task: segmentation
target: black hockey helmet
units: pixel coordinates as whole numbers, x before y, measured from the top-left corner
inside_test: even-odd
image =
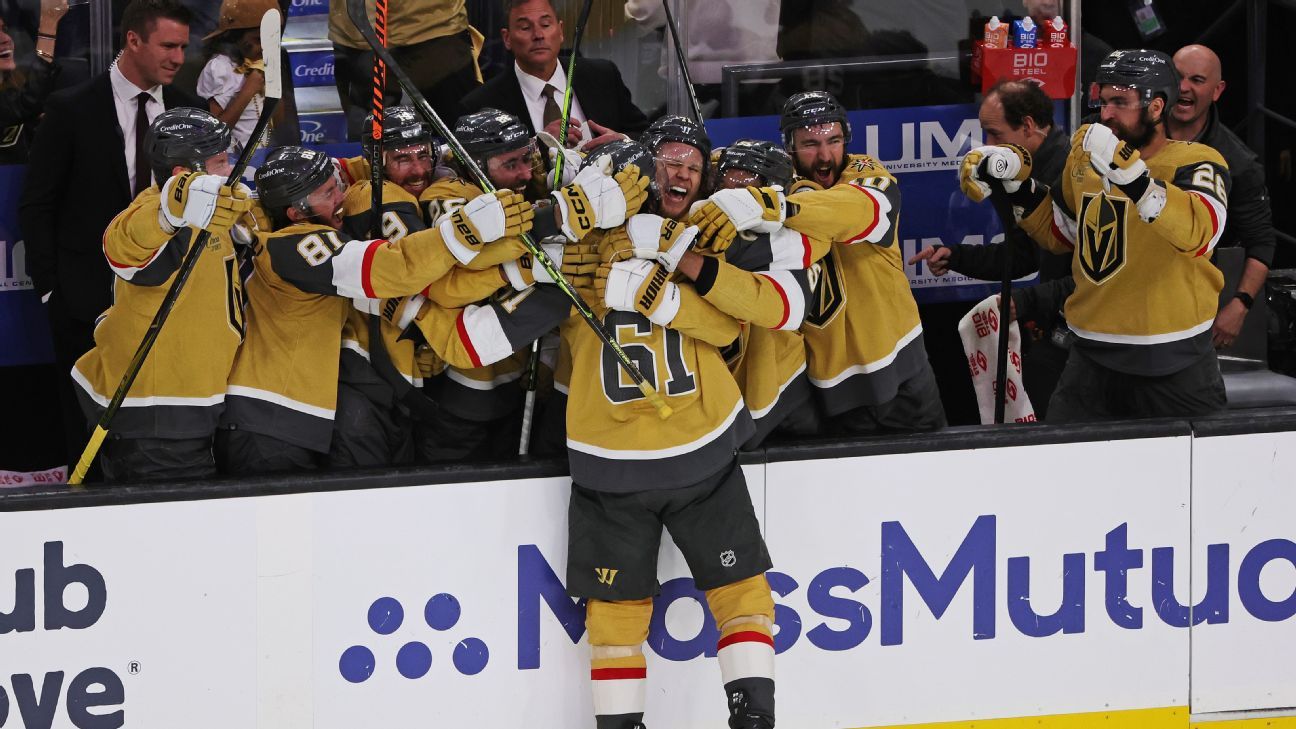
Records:
[[[206,160],[230,149],[233,129],[206,111],[188,107],[178,107],[161,112],[146,131],[145,143],[154,175],[160,182],[170,178],[174,167],[181,166],[194,170],[202,170]]]
[[[382,146],[386,150],[420,144],[432,144],[432,133],[413,106],[395,106],[386,109],[383,118]],[[374,145],[372,136],[373,114],[366,117],[362,130],[361,142],[363,151],[366,156],[372,158]]]
[[[780,126],[785,148],[792,149],[793,130],[836,122],[840,123],[843,131],[843,141],[848,144],[851,140],[852,133],[845,109],[832,94],[825,91],[808,91],[795,94],[784,104],[780,119]]]
[[[529,129],[514,115],[492,108],[487,108],[476,112],[462,116],[455,123],[454,134],[471,157],[480,165],[484,166],[486,161],[491,157],[526,147],[533,143]]]
[[[256,172],[255,179],[260,201],[269,211],[277,211],[302,202],[312,193],[336,175],[333,159],[323,152],[298,146],[287,146],[273,149]]]
[[[640,136],[640,143],[655,156],[664,142],[677,142],[692,146],[700,151],[703,159],[704,169],[709,165],[712,146],[710,139],[704,127],[699,123],[687,117],[672,115],[661,118],[652,123]]]
[[[794,173],[793,161],[788,153],[776,144],[765,140],[741,139],[721,150],[717,166],[718,173],[722,176],[727,169],[743,170],[760,176],[766,185],[782,185],[785,189],[789,186]]]
[[[595,164],[605,157],[611,157],[612,162],[609,174],[615,174],[631,163],[639,168],[641,175],[649,179],[648,195],[650,200],[644,207],[650,207],[653,201],[659,199],[655,173],[655,157],[642,143],[628,140],[617,140],[599,146],[588,152],[580,167],[582,170]]]
[[[1094,81],[1091,85],[1089,101],[1091,106],[1098,106],[1100,101],[1098,93],[1101,86],[1112,85],[1135,89],[1144,107],[1159,95],[1164,98],[1167,108],[1178,99],[1180,79],[1171,57],[1161,51],[1142,49],[1112,51],[1099,66]]]

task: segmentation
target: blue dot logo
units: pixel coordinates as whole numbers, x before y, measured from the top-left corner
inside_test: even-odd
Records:
[[[408,641],[397,650],[395,658],[396,671],[403,677],[412,680],[422,679],[430,673],[433,665],[433,650],[426,642]],[[383,636],[391,635],[404,625],[404,606],[396,598],[385,596],[372,601],[366,616],[368,626],[375,634]],[[424,621],[430,629],[440,632],[449,631],[457,625],[462,615],[462,608],[458,598],[448,593],[438,593],[427,600],[424,609]],[[346,681],[358,684],[372,678],[377,666],[377,659],[373,650],[365,645],[353,645],[344,650],[339,660],[339,672]],[[489,649],[485,642],[475,637],[466,637],[454,645],[450,662],[460,674],[468,676],[476,675],[485,669],[489,661]]]
[[[396,662],[399,673],[406,678],[411,679],[421,678],[429,672],[432,662],[432,656],[430,648],[421,642],[410,642],[401,647],[397,654]]]

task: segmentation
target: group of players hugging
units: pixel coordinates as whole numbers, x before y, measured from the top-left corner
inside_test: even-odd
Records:
[[[897,179],[871,156],[846,153],[852,132],[845,111],[830,94],[813,90],[792,96],[781,115],[781,143],[747,139],[715,151],[700,124],[676,115],[658,120],[636,141],[616,141],[581,154],[537,142],[517,118],[488,108],[458,119],[453,133],[498,190],[489,194],[473,183],[460,162],[439,154],[430,131],[412,107],[389,108],[383,121],[381,217],[372,216],[368,158],[340,160],[301,146],[274,149],[255,173],[257,193],[224,186],[230,129],[204,111],[177,108],[158,117],[148,136],[159,185],[143,193],[105,231],[104,250],[116,274],[115,301],[96,331],[96,345],[74,372],[92,418],[108,399],[198,229],[213,235],[101,453],[109,480],[279,472],[320,467],[450,461],[490,453],[511,429],[516,444],[518,393],[537,339],[547,380],[535,448],[566,448],[571,474],[567,589],[586,603],[597,729],[641,729],[645,698],[645,656],[663,526],[682,552],[719,628],[718,658],[733,729],[774,727],[774,605],[765,572],[772,566],[736,455],[772,434],[859,433],[933,430],[945,422],[898,243],[901,196]],[[1030,180],[1030,154],[1010,146],[978,147],[960,172],[965,192],[983,198],[997,176],[1027,226],[1053,247],[1071,245],[1093,196],[1127,199],[1142,227],[1154,228],[1167,207],[1200,205],[1223,220],[1222,167],[1210,156],[1210,189],[1180,190],[1193,179],[1149,174],[1136,148],[1096,124],[1077,131],[1065,184]],[[626,374],[617,355],[573,309],[573,289],[673,412],[667,420]],[[540,265],[520,239],[528,233],[556,265]]]

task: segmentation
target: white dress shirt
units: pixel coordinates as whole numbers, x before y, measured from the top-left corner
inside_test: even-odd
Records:
[[[109,72],[118,124],[123,134],[124,151],[129,185],[133,188],[135,177],[135,122],[137,111],[137,95],[146,91],[152,97],[146,103],[146,114],[150,124],[165,109],[161,84],[148,89],[141,89],[127,79],[114,62],[111,66]]]
[[[515,61],[515,69],[522,95],[526,103],[532,126],[538,132],[544,130],[543,116],[546,96],[543,89],[547,83],[557,89],[553,96],[561,112],[563,104],[563,95],[566,88],[566,76],[561,63],[557,64],[551,78],[544,80],[526,73]],[[587,119],[573,91],[572,105],[569,123],[574,128]]]

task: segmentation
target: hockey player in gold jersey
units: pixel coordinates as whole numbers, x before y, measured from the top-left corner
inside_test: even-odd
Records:
[[[232,362],[244,332],[244,299],[234,244],[250,242],[251,202],[246,189],[233,190],[223,185],[232,168],[227,152],[232,135],[229,127],[204,111],[183,107],[162,112],[148,128],[145,142],[155,177],[164,182],[141,192],[128,208],[113,219],[103,237],[103,251],[114,274],[113,303],[95,325],[95,347],[79,359],[71,373],[89,423],[96,424],[116,390],[195,237],[204,228],[211,232],[207,245],[120,409],[100,454],[105,479],[120,482],[162,478],[195,478],[215,475],[212,442]]]
[[[219,453],[226,469],[234,474],[312,468],[330,447],[336,404],[342,327],[353,298],[389,298],[417,293],[458,264],[487,267],[521,251],[515,237],[531,228],[532,207],[510,190],[483,197],[444,219],[438,227],[409,235],[395,243],[384,240],[353,240],[341,235],[343,187],[327,154],[298,147],[286,147],[274,151],[257,171],[257,191],[276,230],[260,235],[253,276],[247,286],[251,310],[247,338],[236,359],[226,398],[227,406],[218,435]]]
[[[496,447],[506,447],[518,439],[505,435],[520,422],[521,393],[518,384],[523,372],[525,356],[514,356],[488,366],[472,368],[449,367],[425,384],[426,391],[438,405],[438,415],[429,423],[419,427],[418,448],[426,461],[455,461],[471,456],[488,457]],[[540,177],[533,168],[538,159],[534,142],[528,129],[514,116],[490,108],[458,118],[455,124],[455,136],[497,187],[525,194]],[[435,182],[421,199],[430,220],[453,211],[483,193],[465,172]],[[504,287],[508,283],[500,276],[493,281],[476,280],[482,285],[474,302],[479,302]],[[537,190],[528,196],[534,201],[540,198]]]
[[[780,124],[786,145],[803,180],[793,187],[800,189],[785,198],[782,192],[752,190],[747,200],[711,201],[693,216],[711,250],[724,250],[738,231],[755,229],[769,220],[783,220],[785,226],[814,238],[832,242],[832,250],[811,271],[814,289],[802,329],[807,343],[809,377],[831,429],[845,434],[930,430],[945,426],[945,419],[937,386],[927,359],[918,312],[903,267],[898,239],[900,191],[896,178],[871,156],[844,152],[852,133],[844,110],[828,92],[816,91],[796,94],[785,105]]]
[[[567,419],[568,455],[573,482],[569,510],[567,589],[574,596],[588,598],[586,623],[591,647],[591,681],[598,729],[642,728],[647,672],[643,650],[657,590],[657,553],[664,526],[682,552],[719,628],[718,657],[733,729],[767,729],[774,726],[773,603],[765,573],[771,564],[734,451],[754,432],[738,386],[719,352],[739,335],[739,322],[702,297],[691,283],[676,278],[675,269],[697,234],[681,220],[699,195],[711,146],[699,124],[671,116],[649,127],[642,138],[657,156],[657,215],[637,215],[625,227],[608,231],[599,239],[600,265],[591,302],[596,314],[675,411],[669,420],[662,420],[582,321],[570,320],[561,328],[571,365]],[[651,222],[640,231],[635,219]]]
[[[806,372],[805,340],[800,331],[809,299],[808,268],[828,252],[828,244],[772,222],[764,232],[744,232],[719,256],[705,256],[689,251],[681,260],[678,269],[693,281],[699,294],[741,322],[741,336],[723,351],[755,423],[757,432],[743,447],[748,450],[758,447],[775,429],[787,436],[815,435],[819,425]],[[714,157],[718,190],[710,200],[750,199],[746,188],[776,186],[786,190],[792,182],[793,164],[789,155],[776,143],[757,140],[738,140]]]
[[[646,193],[638,181],[625,176],[619,183],[599,169],[588,168],[583,175],[551,193],[546,187],[538,149],[526,126],[514,116],[490,108],[462,116],[455,124],[455,136],[497,188],[514,190],[536,203],[536,228],[533,234],[557,265],[563,263],[564,243],[577,241],[592,229],[619,226],[627,214],[637,211]],[[520,423],[518,409],[522,401],[518,386],[527,356],[520,354],[474,367],[449,366],[426,385],[427,391],[438,407],[432,422],[421,425],[415,442],[425,460],[459,460],[470,455],[485,456],[511,454],[516,438],[508,436]],[[524,294],[544,271],[531,268],[529,255],[501,265],[495,278],[462,275],[451,289],[431,293],[441,297],[435,304],[459,308],[469,303],[484,304],[493,294],[502,301]],[[465,175],[439,179],[420,197],[429,221],[452,213],[483,194],[480,188]],[[590,213],[581,223],[575,209],[588,207]]]
[[[1212,327],[1223,277],[1208,255],[1218,241],[1226,221],[1230,177],[1224,159],[1209,146],[1171,140],[1165,134],[1164,118],[1178,94],[1179,79],[1170,58],[1157,50],[1116,50],[1100,65],[1090,99],[1101,108],[1100,122],[1077,129],[1061,177],[1050,186],[1031,178],[1031,157],[1018,146],[987,146],[970,151],[959,171],[964,192],[978,202],[992,193],[985,178],[999,179],[1025,231],[1037,242],[1055,252],[1074,252],[1073,273],[1077,286],[1064,307],[1068,325],[1078,335],[1048,409],[1051,423],[1130,417],[1191,416],[1221,411],[1227,399],[1212,342]]]
[[[496,351],[500,343],[511,342],[521,349],[531,341],[519,339],[547,320],[555,328],[569,309],[566,299],[552,291],[541,292],[532,300],[532,283],[549,283],[542,271],[533,271],[528,256],[478,271],[458,266],[414,296],[399,300],[358,299],[344,331],[337,425],[329,458],[332,465],[374,465],[393,462],[407,442],[412,423],[421,456],[427,461],[459,459],[469,453],[462,445],[486,440],[491,405],[516,389],[493,395],[490,389],[469,388],[454,402],[420,391],[421,380],[446,368],[486,388],[491,382],[492,366],[514,353]],[[383,229],[388,241],[422,230],[483,194],[480,188],[455,177],[434,180],[429,132],[411,107],[393,107],[383,117],[386,154]],[[565,237],[561,227],[569,201],[583,199],[593,205],[593,227],[621,224],[625,211],[609,216],[619,195],[623,208],[625,191],[600,171],[592,171],[537,207],[536,236],[560,240],[545,246],[556,263],[563,265]],[[482,154],[481,163],[499,186],[517,190],[531,182],[530,156],[504,154],[503,165],[497,155],[483,154],[482,143],[492,141],[493,130],[510,129],[512,125],[499,123],[497,111],[466,116],[459,124],[459,139],[470,150]],[[344,198],[344,233],[361,238],[369,228],[370,190],[368,181],[351,185]],[[415,349],[425,342],[441,362],[429,370],[420,365],[427,357]],[[370,346],[375,328],[385,347]],[[519,175],[511,159],[524,165]],[[468,411],[463,420],[451,413]],[[630,190],[631,198],[644,192]],[[421,202],[412,195],[425,193]]]
[[[338,395],[333,437],[327,458],[328,466],[377,466],[410,462],[413,458],[411,409],[422,412],[431,407],[420,391],[425,369],[436,367],[434,358],[420,357],[413,340],[402,336],[404,328],[420,310],[423,297],[418,293],[409,299],[385,300],[359,298],[348,311],[342,335]],[[383,179],[381,220],[376,221],[382,237],[393,243],[428,228],[417,197],[434,182],[434,155],[431,132],[412,106],[387,107],[383,116]],[[363,179],[348,187],[343,198],[343,233],[354,240],[368,238],[373,225],[371,180]],[[366,160],[375,157],[371,134],[363,137],[362,144]],[[491,275],[491,268],[474,274]],[[371,116],[365,122],[367,128],[373,124]],[[448,277],[429,284],[438,285]]]

